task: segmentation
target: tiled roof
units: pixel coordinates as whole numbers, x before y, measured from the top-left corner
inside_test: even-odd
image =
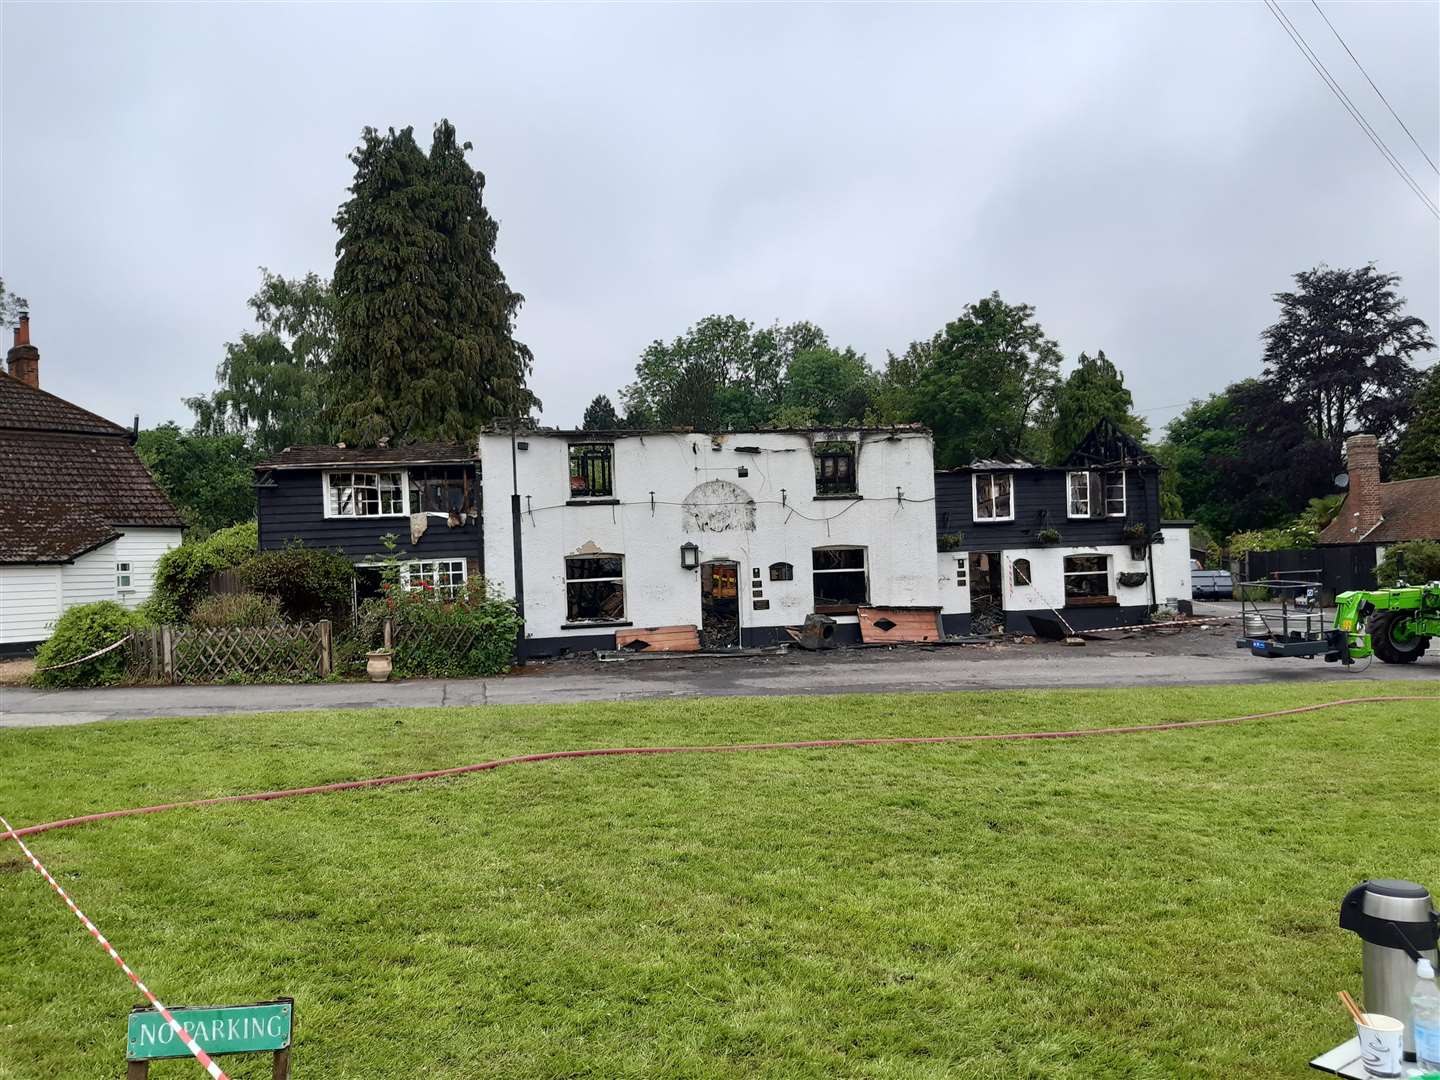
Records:
[[[1318,536],[1321,544],[1361,542],[1391,543],[1419,539],[1440,540],[1440,475],[1380,484],[1382,521],[1363,536],[1352,534],[1347,508],[1350,497],[1348,493],[1336,517]]]
[[[181,528],[184,522],[133,450],[127,429],[3,374],[0,378],[0,563],[67,561],[114,537],[123,525]]]
[[[277,455],[257,465],[256,470],[280,468],[314,468],[326,466],[393,465],[436,463],[460,463],[475,460],[478,448],[473,443],[431,442],[388,448],[341,447],[330,445],[288,447]]]

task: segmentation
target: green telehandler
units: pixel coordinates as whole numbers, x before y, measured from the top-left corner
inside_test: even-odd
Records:
[[[1432,637],[1440,637],[1440,581],[1414,586],[1402,583],[1393,588],[1344,592],[1337,596],[1333,627],[1325,628],[1322,617],[1292,606],[1285,590],[1315,590],[1315,582],[1258,581],[1246,584],[1246,588],[1282,596],[1280,608],[1264,609],[1254,602],[1242,608],[1244,636],[1236,640],[1237,648],[1247,649],[1254,655],[1270,658],[1322,656],[1325,661],[1348,664],[1373,656],[1390,665],[1414,662],[1426,653]]]

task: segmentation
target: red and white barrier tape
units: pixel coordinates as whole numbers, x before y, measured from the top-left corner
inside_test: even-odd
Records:
[[[59,664],[34,669],[36,673],[59,670],[83,663],[108,653],[119,647],[132,638],[134,634],[128,634],[110,645],[82,657]]]
[[[184,1045],[214,1080],[230,1080],[227,1076],[175,1019],[169,1010],[139,978],[95,925],[78,907],[28,847],[4,817],[0,814],[0,824],[4,829],[4,834],[13,837],[35,870],[40,873],[94,938],[137,988],[160,1014]]]

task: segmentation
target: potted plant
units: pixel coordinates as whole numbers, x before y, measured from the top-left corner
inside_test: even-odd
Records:
[[[1061,538],[1059,531],[1054,528],[1043,528],[1037,532],[1036,537],[1037,541],[1042,544],[1054,544],[1059,542]]]
[[[942,552],[954,552],[962,549],[964,540],[962,533],[940,534],[937,538],[937,551]]]
[[[1142,571],[1126,571],[1118,574],[1116,579],[1118,584],[1123,587],[1138,587],[1144,585],[1148,576],[1146,572]]]
[[[367,660],[366,669],[371,682],[385,682],[390,678],[393,668],[393,650],[387,647],[367,652]]]
[[[1138,561],[1143,559],[1150,540],[1149,531],[1143,523],[1136,522],[1125,526],[1122,532],[1122,537],[1130,547],[1132,558]]]

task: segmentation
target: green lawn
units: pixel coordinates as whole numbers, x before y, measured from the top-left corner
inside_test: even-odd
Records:
[[[157,992],[175,1005],[296,997],[298,1077],[1126,1077],[1307,1076],[1306,1060],[1348,1034],[1334,991],[1359,988],[1359,942],[1335,926],[1341,895],[1365,876],[1407,876],[1440,888],[1435,771],[1419,760],[1440,742],[1440,704],[1364,705],[1217,729],[1072,741],[598,759],[526,765],[441,782],[167,813],[37,835],[33,848]],[[337,712],[115,723],[78,728],[0,732],[0,810],[18,826],[101,809],[453,765],[520,752],[572,747],[1026,730],[1226,716],[1374,691],[1356,682],[1306,686],[696,701],[592,706]],[[139,997],[9,841],[0,851],[0,1079],[122,1076],[124,1014]],[[267,1058],[227,1058],[234,1077],[269,1077]],[[192,1062],[154,1066],[160,1079],[201,1075]]]

